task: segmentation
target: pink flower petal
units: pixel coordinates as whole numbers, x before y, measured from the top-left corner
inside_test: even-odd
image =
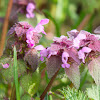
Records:
[[[83,63],[85,63],[85,55],[83,51],[81,50],[79,50],[78,53],[79,59],[82,59]]]
[[[80,32],[76,38],[80,39],[78,40],[85,39],[86,39],[86,35],[84,34],[80,34]]]
[[[44,30],[44,26],[41,26],[47,24],[49,21],[49,19],[42,19],[39,24],[35,27],[35,31],[38,33],[42,32],[42,33],[46,35],[46,32]]]
[[[62,68],[69,68],[70,66],[70,64],[66,63],[67,64],[62,64]]]
[[[40,55],[43,57],[47,57],[48,51],[47,53],[47,49],[44,49],[40,51]]]
[[[79,39],[75,38],[73,41],[73,46],[77,48],[78,50],[80,42]]]
[[[27,44],[28,42],[28,47],[31,48],[32,48],[36,45],[35,44],[34,40],[26,40]]]
[[[65,68],[67,66],[64,64],[62,64],[62,68]]]
[[[82,50],[82,52],[88,53],[91,52],[92,49],[88,47],[83,47]]]
[[[30,16],[27,12],[26,17],[29,18],[30,18]]]
[[[29,9],[29,12],[32,8],[32,10],[35,9],[35,5],[32,3],[28,3],[26,10],[28,11]]]
[[[5,69],[9,68],[9,64],[7,62],[6,64],[2,64],[3,68],[5,68]]]
[[[30,27],[26,33],[26,37],[28,40],[32,40],[33,32],[34,28],[31,27],[31,29]]]
[[[44,32],[44,27],[40,24],[39,24],[35,27],[35,31],[38,33],[42,32],[43,30]]]
[[[62,61],[65,65],[66,64],[68,59],[69,55],[67,52],[63,52],[62,57]]]
[[[49,19],[42,19],[39,24],[44,25],[48,23],[49,21]]]
[[[85,34],[81,34],[79,33],[75,39],[73,41],[73,46],[77,48],[78,50],[80,45],[80,40],[85,39],[86,39],[86,35]]]
[[[55,51],[50,51],[48,57],[49,59],[51,56],[52,55],[57,55],[57,52]]]
[[[26,16],[28,18],[33,18],[35,15],[34,16],[33,12],[35,8],[35,5],[33,3],[29,3],[26,8],[27,13]]]
[[[41,45],[39,45],[34,48],[37,50],[44,50],[45,48]]]
[[[40,57],[40,60],[43,61],[45,59],[42,57]]]

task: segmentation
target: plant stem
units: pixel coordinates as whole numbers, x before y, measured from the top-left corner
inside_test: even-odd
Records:
[[[90,19],[92,15],[93,14],[87,14],[84,18],[80,24],[77,29],[79,31],[83,29],[84,29],[85,25],[87,24]]]
[[[5,43],[6,35],[8,27],[9,18],[12,6],[13,2],[13,0],[9,0],[9,2],[7,10],[5,17],[4,23],[3,26],[1,39],[0,44],[0,58],[2,56],[3,52],[4,45]]]
[[[10,100],[16,100],[16,93],[15,84],[13,84],[13,86],[11,96]]]
[[[40,97],[40,100],[43,100],[48,91],[51,87],[53,82],[57,75],[60,69],[59,67],[59,69],[54,75],[51,79],[49,83],[44,91]]]

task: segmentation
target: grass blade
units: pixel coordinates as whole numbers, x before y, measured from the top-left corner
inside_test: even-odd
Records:
[[[21,100],[20,99],[19,87],[18,82],[18,78],[17,65],[17,56],[16,47],[14,47],[14,67],[13,65],[14,69],[14,78],[16,90],[16,96],[17,100]]]

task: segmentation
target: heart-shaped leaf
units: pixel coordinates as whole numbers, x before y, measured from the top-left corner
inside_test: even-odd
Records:
[[[24,59],[31,67],[33,71],[33,72],[37,69],[39,61],[38,54],[37,56],[37,51],[34,49],[32,49],[28,51],[25,56]]]
[[[97,85],[100,85],[100,55],[98,58],[94,58],[88,65],[88,68],[90,73],[94,80]]]
[[[40,74],[38,72],[34,72],[32,75],[30,74],[27,75],[27,74],[22,77],[20,81],[22,88],[29,94],[31,95],[29,96],[33,96],[36,92],[38,89],[40,82]]]
[[[56,56],[52,56],[48,59],[47,60],[47,64],[46,62],[47,67],[46,65],[48,76],[50,78],[57,72],[60,67],[62,62],[61,57]]]
[[[65,71],[68,77],[72,82],[77,89],[79,88],[80,84],[80,76],[79,65],[75,62],[71,64],[70,67],[71,68],[65,68]]]

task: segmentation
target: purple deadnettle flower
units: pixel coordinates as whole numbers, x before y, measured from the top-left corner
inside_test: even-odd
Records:
[[[78,64],[79,66],[81,62],[85,63],[85,60],[91,52],[91,51],[95,51],[93,52],[97,51],[100,52],[100,42],[99,38],[95,37],[96,36],[86,31],[82,30],[80,32],[76,30],[73,30],[68,32],[69,38],[66,36],[62,35],[62,36],[58,38],[59,37],[54,37],[53,41],[55,42],[51,44],[51,46],[43,50],[42,49],[40,53],[42,62],[45,59],[42,57],[46,57],[49,60],[51,56],[56,56],[60,58],[61,58],[62,62],[62,64],[61,64],[63,68],[69,68],[70,66],[70,64],[74,63],[74,62]]]
[[[71,40],[73,40],[79,33],[80,32],[75,29],[72,30],[67,32],[68,35]]]
[[[27,7],[26,8],[27,13],[26,16],[28,18],[33,18],[35,16],[33,12],[35,8],[35,5],[32,3],[28,3]]]
[[[35,50],[44,50],[45,48],[41,45],[39,45],[33,48],[37,49]]]
[[[42,19],[35,28],[31,26],[31,25],[26,22],[19,22],[12,27],[9,31],[8,34],[11,35],[12,34],[15,40],[13,41],[15,42],[9,42],[13,44],[8,45],[11,46],[8,48],[12,48],[15,44],[17,46],[15,47],[19,47],[19,48],[16,49],[18,50],[16,51],[22,50],[26,50],[24,49],[28,47],[29,48],[34,48],[37,43],[38,45],[40,38],[43,36],[39,33],[43,32],[41,33],[46,34],[46,32],[44,30],[44,26],[43,25],[47,24],[49,21],[49,19]],[[21,46],[21,48],[19,46],[20,44]]]
[[[39,22],[41,23],[37,23],[39,24],[35,27],[34,32],[40,33],[41,32],[46,35],[46,31],[45,33],[43,25],[47,24],[49,21],[49,19],[43,19]]]
[[[28,47],[31,48],[32,48],[36,45],[35,44],[34,40],[26,40],[27,44],[28,42]]]
[[[9,64],[7,62],[6,64],[2,64],[3,68],[5,68],[5,69],[9,68]]]
[[[48,53],[47,49],[42,50],[40,52],[40,57],[41,55],[40,60],[43,61],[45,56],[46,58],[48,54]]]
[[[35,40],[37,39],[35,38],[38,37],[40,32],[43,32],[41,33],[46,34],[46,32],[44,30],[44,26],[43,25],[47,24],[49,21],[49,19],[43,19],[39,22],[41,23],[38,23],[38,24],[35,28],[31,27],[27,30],[26,35],[27,40],[25,41],[28,43],[28,47],[31,48],[32,48],[36,45],[34,44],[39,42],[40,41],[36,41],[40,39]]]
[[[69,68],[70,66],[70,64],[68,64],[68,57],[70,59],[71,57],[74,61],[74,59],[80,59],[78,57],[78,53],[76,52],[74,51],[76,50],[71,49],[74,47],[72,47],[73,43],[71,40],[69,40],[67,36],[61,36],[60,38],[56,37],[54,37],[53,41],[55,42],[51,44],[51,46],[43,50],[41,50],[40,55],[42,56],[40,57],[43,62],[44,58],[42,57],[47,57],[45,58],[50,59],[51,56],[55,56],[63,58],[60,60],[62,60],[62,64],[61,64],[63,68]],[[75,52],[75,54],[73,54],[74,52]],[[72,52],[72,53],[68,53],[71,52]]]
[[[82,62],[85,63],[85,56],[86,58],[85,53],[87,53],[87,54],[91,52],[92,49],[88,47],[83,47],[82,49],[78,51],[79,59],[82,59]]]
[[[78,50],[80,46],[80,40],[85,39],[86,39],[86,35],[81,33],[79,33],[75,39],[73,41],[73,46],[77,48]]]
[[[63,52],[62,55],[62,63],[63,61],[62,67],[65,68],[65,67],[68,68],[70,67],[70,64],[67,63],[69,55],[67,52]]]

